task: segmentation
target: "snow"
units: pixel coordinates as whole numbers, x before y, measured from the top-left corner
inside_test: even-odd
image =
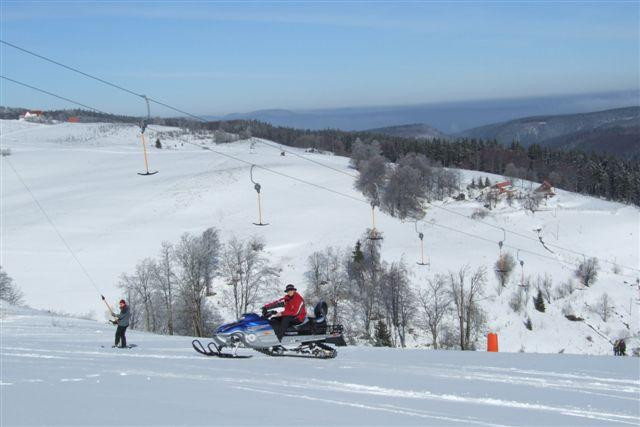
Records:
[[[340,348],[337,359],[328,360],[270,357],[248,350],[239,350],[254,358],[238,360],[208,358],[197,354],[190,347],[191,338],[162,336],[132,331],[127,332],[129,342],[138,345],[131,349],[111,349],[114,327],[93,321],[62,317],[42,311],[14,307],[3,304],[0,310],[2,326],[0,401],[3,407],[0,425],[284,425],[563,425],[635,425],[639,424],[640,370],[637,359],[591,356],[386,349],[355,347]]]
[[[176,242],[184,232],[198,233],[211,226],[221,229],[224,238],[264,236],[271,261],[282,268],[281,283],[294,283],[302,287],[307,256],[328,246],[351,248],[371,223],[368,205],[260,170],[254,170],[255,179],[262,184],[264,217],[269,227],[252,226],[257,219],[257,197],[249,178],[249,166],[184,143],[191,141],[208,145],[221,152],[360,198],[349,177],[259,143],[252,150],[250,141],[216,145],[175,128],[152,126],[147,132],[150,168],[160,173],[146,178],[136,174],[144,169],[138,127],[128,125],[64,123],[51,125],[5,120],[0,122],[2,147],[11,148],[13,154],[1,160],[2,239],[1,264],[25,293],[27,303],[36,308],[79,313],[93,312],[94,317],[102,320],[104,308],[94,289],[6,162],[10,161],[38,199],[104,295],[113,303],[121,297],[116,286],[121,273],[131,272],[139,259],[156,255],[162,241]],[[424,232],[429,268],[416,265],[421,252],[414,226],[378,212],[375,222],[384,235],[382,254],[387,262],[404,258],[412,270],[414,283],[418,288],[432,275],[459,269],[464,264],[487,267],[490,281],[482,304],[488,314],[488,327],[499,335],[501,351],[598,354],[611,354],[611,340],[638,335],[638,290],[634,282],[639,272],[624,267],[622,274],[613,274],[611,265],[603,263],[597,284],[547,305],[546,313],[537,313],[529,300],[525,311],[515,314],[508,305],[515,283],[498,296],[492,267],[498,255],[497,241],[504,239],[501,230],[432,207],[418,229]],[[520,253],[526,275],[550,274],[555,286],[573,277],[573,266],[582,256],[550,246],[557,254],[548,253],[537,240],[535,229],[541,228],[544,241],[636,269],[639,265],[639,208],[557,190],[558,195],[534,215],[516,207],[501,206],[483,221],[532,237],[532,241],[507,232],[506,245],[527,250]],[[616,314],[606,323],[589,309],[605,291],[614,301]],[[347,158],[288,149],[351,174]],[[467,216],[482,205],[475,201],[445,202],[446,208]],[[561,311],[567,303],[587,322],[568,322]],[[462,171],[465,181],[482,176],[496,182],[503,177],[472,171]],[[158,150],[151,145],[159,131],[165,148]],[[388,353],[411,359],[413,351]],[[533,322],[532,332],[523,327],[527,315]],[[425,337],[415,337],[410,345],[425,344]],[[451,228],[489,240],[474,239]],[[639,344],[631,339],[627,349]],[[146,347],[133,354],[145,354]],[[513,276],[520,277],[519,266]]]

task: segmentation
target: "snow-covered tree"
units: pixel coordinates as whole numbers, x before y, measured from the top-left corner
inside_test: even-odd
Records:
[[[0,299],[4,300],[11,304],[18,305],[23,304],[23,294],[21,290],[13,283],[13,279],[0,267]]]
[[[261,303],[265,296],[265,291],[280,277],[277,268],[269,266],[268,261],[264,254],[264,243],[255,237],[246,241],[242,241],[233,237],[225,246],[221,257],[220,272],[225,284],[222,294],[223,302],[233,309],[236,318],[255,309],[257,304]]]

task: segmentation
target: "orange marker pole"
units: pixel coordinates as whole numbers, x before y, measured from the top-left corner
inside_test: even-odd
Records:
[[[146,171],[147,175],[149,173],[148,162],[147,156],[146,145],[144,137],[144,134],[141,134],[142,143],[143,147],[144,159]]]
[[[498,352],[498,338],[497,334],[493,333],[489,333],[487,336],[487,351],[490,352]]]

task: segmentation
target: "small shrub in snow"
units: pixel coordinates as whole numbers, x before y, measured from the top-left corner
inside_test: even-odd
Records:
[[[495,274],[501,286],[504,287],[508,281],[509,278],[516,264],[514,259],[512,255],[508,252],[501,255],[494,265]]]
[[[481,208],[477,208],[479,209],[475,209],[473,213],[471,214],[471,218],[475,220],[478,219],[482,219],[486,218],[489,214],[489,212],[487,209]]]
[[[569,302],[567,302],[563,305],[562,310],[562,314],[565,315],[565,316],[574,314],[574,310],[572,306]]]
[[[598,260],[595,258],[589,258],[581,262],[578,267],[575,271],[575,275],[585,287],[588,287],[594,283],[597,279],[599,268]]]
[[[524,298],[524,293],[521,288],[519,288],[515,291],[514,291],[510,298],[509,302],[509,306],[514,312],[519,313],[521,310],[523,306]]]
[[[552,290],[553,284],[551,276],[545,273],[544,277],[537,276],[537,285],[538,289],[542,291],[542,294],[547,303],[551,304],[552,296]]]
[[[612,272],[617,275],[621,274],[622,270],[620,266],[616,263],[614,263],[612,268]]]
[[[526,320],[524,323],[525,327],[529,330],[531,331],[533,328],[532,322],[530,318],[528,316]]]
[[[556,289],[555,291],[556,297],[557,299],[561,299],[572,294],[575,290],[575,285],[573,281],[569,279],[565,282],[561,283]]]
[[[591,337],[590,335],[586,337],[587,341],[592,342],[593,342],[593,340],[592,335]]]
[[[611,299],[606,292],[605,294],[604,292],[593,308],[593,311],[601,317],[604,322],[607,322],[611,315],[613,311],[613,307]]]
[[[3,157],[10,156],[12,153],[10,148],[3,148],[1,149],[0,150],[0,155]]]

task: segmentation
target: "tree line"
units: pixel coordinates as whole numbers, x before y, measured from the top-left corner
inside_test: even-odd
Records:
[[[454,140],[436,139],[429,140],[391,136],[366,132],[350,132],[331,129],[312,131],[271,125],[256,121],[230,121],[226,122],[212,122],[205,125],[211,128],[223,128],[228,131],[235,132],[249,129],[253,136],[272,140],[289,146],[329,151],[339,155],[350,156],[358,140],[367,144],[378,143],[382,154],[389,162],[395,162],[410,153],[421,154],[445,167],[475,170],[500,175],[507,175],[507,166],[511,164],[511,170],[516,167],[519,172],[517,177],[538,182],[548,180],[557,188],[622,202],[640,205],[640,157],[623,158],[575,149],[567,150],[558,150],[534,144],[526,148],[516,142],[505,146],[494,140],[484,140],[463,138]]]
[[[350,156],[358,140],[366,144],[379,143],[381,155],[392,163],[410,153],[421,154],[446,168],[459,168],[510,176],[514,168],[519,172],[517,177],[538,182],[548,180],[557,188],[622,202],[640,205],[640,157],[625,158],[574,149],[559,150],[534,144],[526,148],[516,142],[505,146],[494,140],[486,140],[463,138],[454,140],[434,138],[430,140],[392,136],[362,131],[343,131],[334,129],[316,130],[306,130],[274,125],[254,120],[242,120],[202,122],[191,119],[180,118],[152,118],[150,123],[207,131],[221,130],[230,133],[241,134],[245,137],[253,136],[271,140],[288,146],[333,152],[338,155]],[[47,117],[65,120],[72,116],[82,117],[82,121],[102,121],[140,123],[141,118],[119,115],[109,115],[91,111],[77,109],[46,112]],[[5,108],[0,113],[0,118],[17,118],[19,113],[27,110]],[[506,167],[511,164],[509,175]]]

